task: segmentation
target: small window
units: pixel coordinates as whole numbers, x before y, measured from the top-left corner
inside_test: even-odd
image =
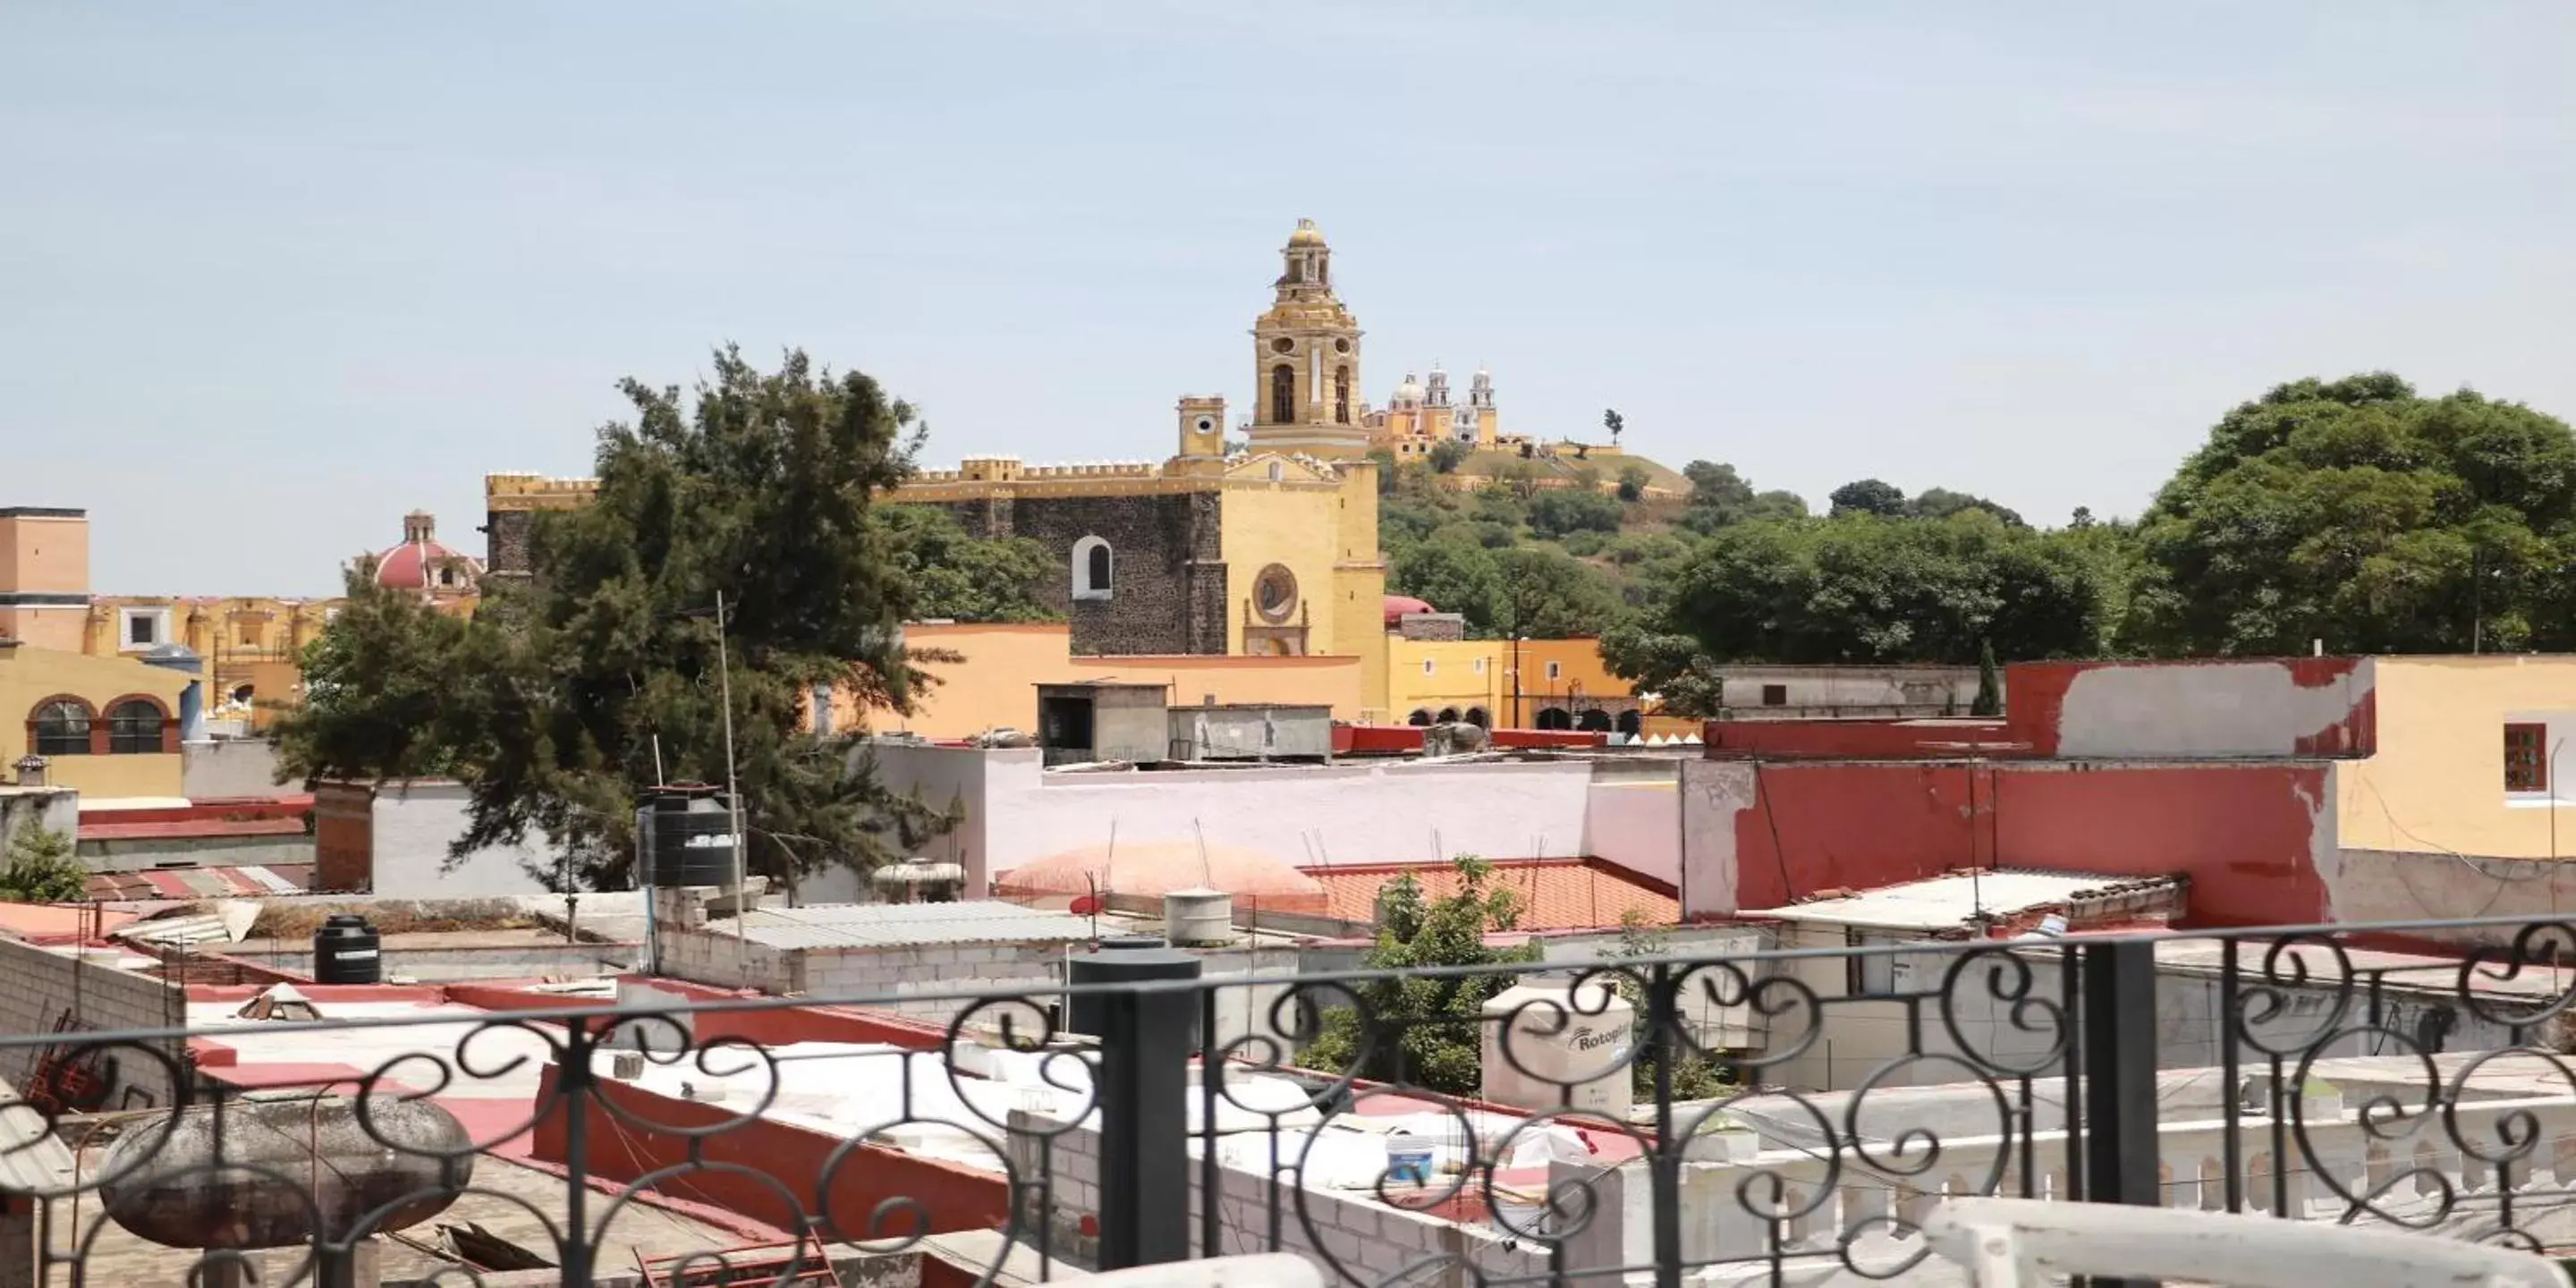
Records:
[[[1764,684],[1761,690],[1762,705],[1775,707],[1788,705],[1788,693],[1786,684]]]
[[[157,613],[148,611],[128,612],[125,618],[125,643],[130,646],[148,647],[159,643],[159,617]]]
[[[1856,955],[1846,958],[1848,994],[1855,997],[1888,996],[1897,993],[1897,959],[1893,954],[1880,953],[1872,955]],[[1846,929],[1847,947],[1857,949],[1897,942],[1882,935],[1868,933],[1856,927]]]
[[[1480,656],[1473,659],[1472,668],[1473,673],[1481,675],[1486,673],[1487,665],[1487,659]]]
[[[89,754],[91,748],[90,729],[91,719],[88,707],[68,699],[50,702],[38,708],[33,717],[32,743],[35,754],[48,757]]]
[[[1546,665],[1545,675],[1547,680],[1552,681],[1560,679],[1562,672],[1561,663],[1557,661],[1548,661]]]
[[[1111,598],[1114,572],[1114,553],[1108,542],[1096,536],[1086,536],[1074,545],[1072,564],[1073,598],[1104,600]]]
[[[2504,726],[2504,766],[2506,791],[2516,793],[2547,793],[2550,789],[2545,725],[2533,723],[2511,723]]]
[[[121,702],[109,710],[111,754],[157,754],[163,751],[163,734],[164,714],[159,707],[148,701],[138,699]]]
[[[1426,675],[1432,675],[1435,671],[1435,659],[1428,657],[1422,658],[1422,672]]]

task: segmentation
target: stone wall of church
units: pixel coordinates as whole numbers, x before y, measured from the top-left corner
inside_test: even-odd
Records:
[[[1069,616],[1072,651],[1077,654],[1223,654],[1226,650],[1226,567],[1221,558],[1220,494],[1204,492],[1183,494],[1019,497],[949,503],[945,506],[969,534],[980,537],[1026,537],[1045,546],[1058,573],[1040,589],[1046,603]],[[1072,600],[1072,553],[1075,543],[1091,535],[1108,542],[1113,552],[1112,596],[1105,600]]]
[[[509,576],[525,576],[531,570],[529,538],[534,518],[533,512],[526,510],[489,510],[484,528],[486,539],[485,565],[488,573]]]

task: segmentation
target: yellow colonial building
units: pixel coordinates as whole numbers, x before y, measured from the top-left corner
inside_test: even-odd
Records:
[[[43,757],[46,783],[76,788],[87,798],[175,798],[182,795],[182,728],[202,697],[200,662],[183,648],[165,647],[150,660],[94,656],[0,639],[0,764],[19,766],[30,754]]]
[[[1494,728],[1575,729],[1633,734],[1658,732],[1627,681],[1610,673],[1600,658],[1597,641],[1582,638],[1514,641],[1420,639],[1389,632],[1387,708],[1390,722],[1423,725],[1457,720]]]

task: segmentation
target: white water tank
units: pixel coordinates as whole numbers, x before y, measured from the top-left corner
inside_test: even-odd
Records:
[[[1534,1110],[1572,1107],[1623,1121],[1633,1105],[1632,1071],[1626,1063],[1634,1032],[1634,1009],[1607,981],[1595,980],[1578,986],[1568,981],[1539,980],[1518,985],[1487,1001],[1482,1008],[1481,1097],[1490,1102]]]
[[[1174,945],[1208,945],[1230,943],[1234,937],[1231,894],[1204,886],[1167,892],[1164,901],[1166,938]]]

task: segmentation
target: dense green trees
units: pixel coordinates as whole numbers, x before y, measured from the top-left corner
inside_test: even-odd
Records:
[[[2300,653],[2321,638],[2330,650],[2409,652],[2576,648],[2576,583],[2566,574],[2576,559],[2576,439],[2562,420],[2466,391],[2428,400],[2393,375],[2378,373],[2325,383],[2310,379],[2283,385],[2227,414],[2159,495],[2137,530],[2144,558],[2128,622],[2136,645],[2160,653]]]
[[[1838,519],[1747,523],[1720,530],[1705,541],[1650,612],[1648,626],[1658,634],[1687,637],[1714,658],[1788,662],[1975,662],[1985,640],[2007,659],[2092,655],[2103,640],[2102,597],[2087,565],[2075,552],[2040,534],[2007,525],[1984,510],[1968,510],[1944,519],[1888,519],[1865,513]]]
[[[1038,599],[1038,587],[1057,571],[1043,544],[1029,538],[985,539],[970,537],[946,511],[928,506],[886,505],[870,509],[869,519],[885,537],[899,576],[910,582],[917,618],[978,622],[1022,622],[1047,620],[1058,616]]]

